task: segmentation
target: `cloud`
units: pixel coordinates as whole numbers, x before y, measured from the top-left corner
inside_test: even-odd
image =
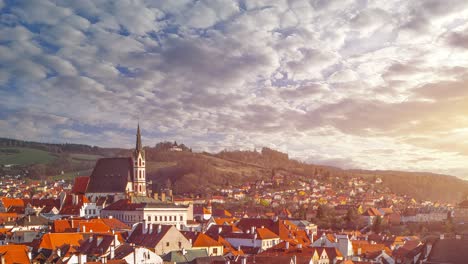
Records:
[[[5,136],[44,141],[76,142],[109,146],[132,146],[136,120],[142,124],[146,144],[154,144],[160,140],[178,140],[201,151],[268,146],[287,152],[298,159],[353,168],[400,169],[442,171],[462,176],[466,169],[467,146],[458,143],[467,137],[467,95],[465,87],[468,65],[466,33],[468,18],[466,1],[371,1],[236,1],[232,0],[202,1],[185,0],[137,1],[0,1],[0,97],[4,98],[0,110],[0,133]]]

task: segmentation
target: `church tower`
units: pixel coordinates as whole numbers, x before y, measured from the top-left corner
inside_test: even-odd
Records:
[[[133,154],[133,188],[135,196],[147,196],[146,187],[145,163],[145,153],[142,147],[140,130],[139,123],[138,125],[136,139],[136,147]]]

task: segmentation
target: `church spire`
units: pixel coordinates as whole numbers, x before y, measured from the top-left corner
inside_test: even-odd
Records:
[[[142,148],[141,137],[139,123],[138,124],[137,130],[136,147],[136,151],[141,152]]]

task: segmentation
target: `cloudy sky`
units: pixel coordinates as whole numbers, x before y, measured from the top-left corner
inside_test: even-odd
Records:
[[[266,146],[288,152],[291,156],[307,162],[340,166],[344,168],[389,169],[439,172],[468,178],[468,0],[397,1],[393,0],[286,0],[282,1],[216,0],[122,0],[100,1],[31,0],[27,1],[0,0],[0,136],[47,142],[74,142],[105,146],[128,147],[133,145],[138,119],[142,127],[144,144],[151,145],[163,140],[183,142],[196,150],[251,149]]]

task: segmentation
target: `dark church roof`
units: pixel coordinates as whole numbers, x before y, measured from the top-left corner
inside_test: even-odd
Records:
[[[133,180],[133,162],[131,158],[126,157],[124,158],[103,158],[98,160],[90,178],[89,185],[88,183],[87,193],[112,193],[125,192],[127,183],[128,182]]]

